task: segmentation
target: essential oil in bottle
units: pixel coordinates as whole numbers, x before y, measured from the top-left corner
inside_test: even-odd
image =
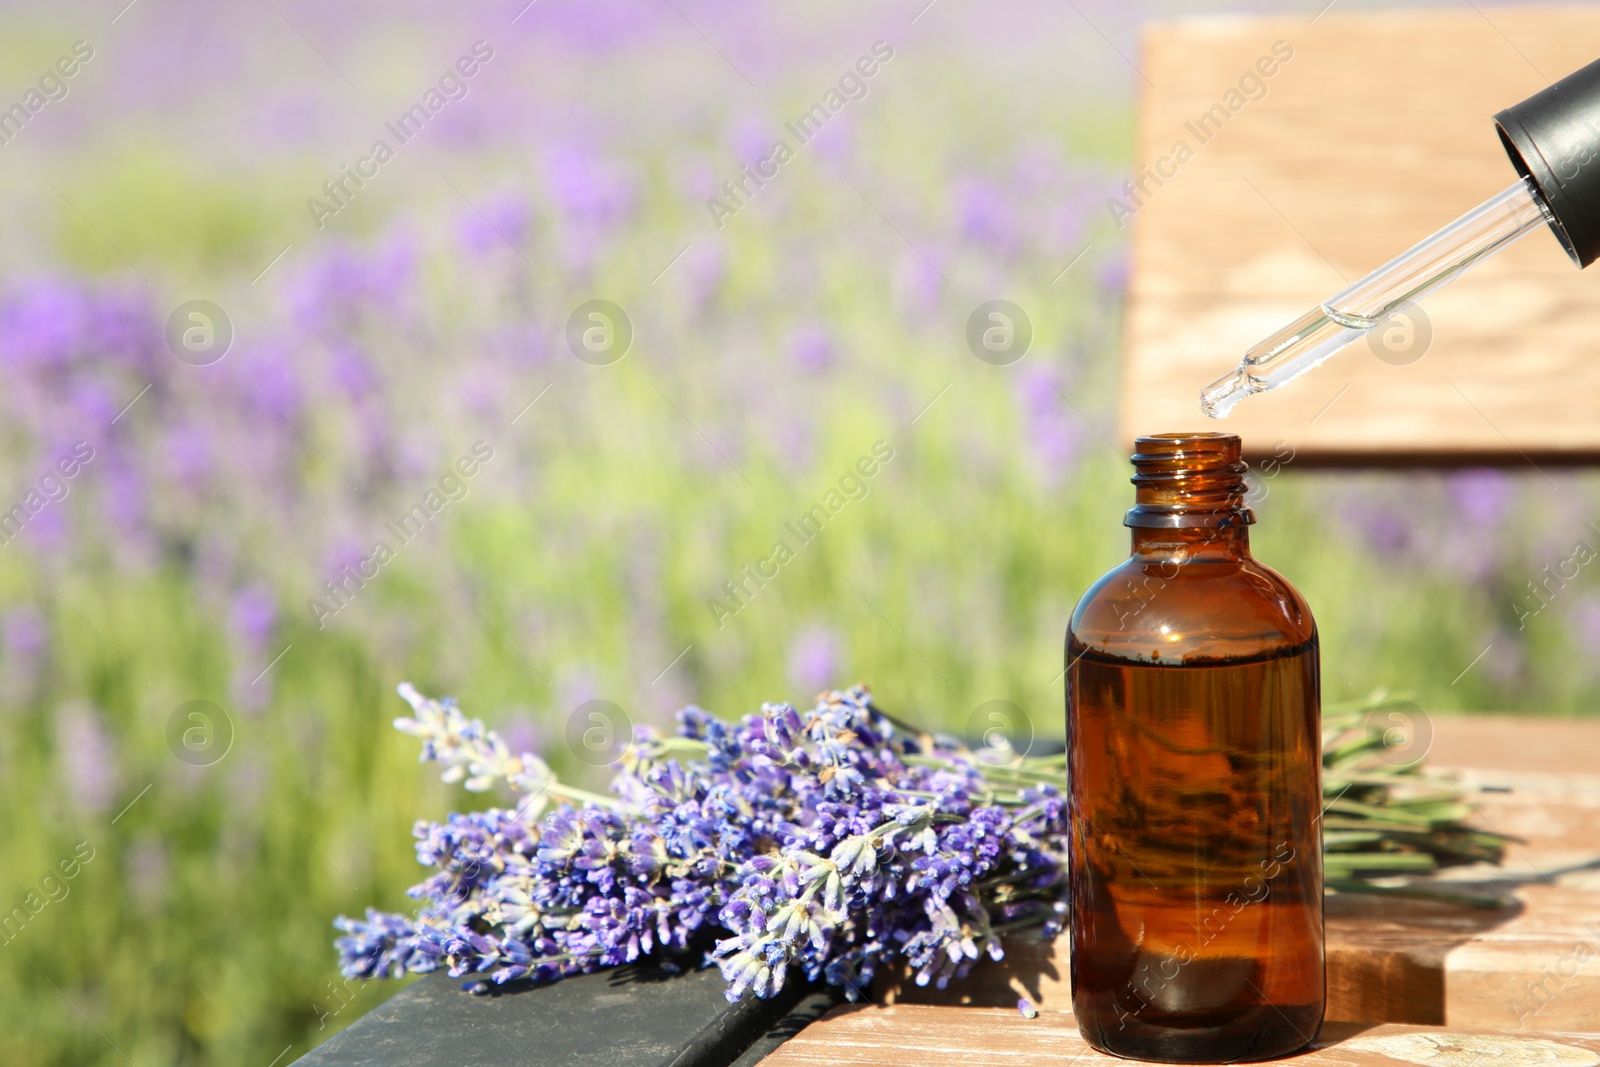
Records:
[[[1132,530],[1132,557],[1096,582],[1074,611],[1066,642],[1072,1008],[1087,1042],[1118,1057],[1210,1064],[1286,1056],[1311,1042],[1322,1020],[1325,997],[1321,832],[1319,640],[1307,603],[1283,577],[1252,559],[1247,535],[1252,515],[1237,435],[1198,433],[1140,437],[1133,457],[1136,504],[1124,521]]]

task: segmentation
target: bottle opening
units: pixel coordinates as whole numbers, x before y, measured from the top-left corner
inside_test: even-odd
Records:
[[[1244,502],[1250,488],[1244,477],[1249,465],[1241,458],[1242,442],[1238,435],[1213,432],[1147,434],[1136,439],[1132,462],[1136,472],[1131,479],[1136,488],[1136,505],[1125,517],[1125,526],[1170,528],[1243,526],[1254,522],[1254,514]]]

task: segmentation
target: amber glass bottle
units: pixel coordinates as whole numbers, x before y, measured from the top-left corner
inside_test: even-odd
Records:
[[[1309,1043],[1320,1025],[1325,999],[1320,803],[1320,692],[1317,631],[1305,601],[1282,576],[1253,560],[1249,550],[1246,470],[1236,435],[1197,433],[1141,437],[1134,456],[1136,503],[1124,522],[1132,529],[1132,558],[1103,576],[1077,604],[1066,639],[1070,843],[1071,973],[1074,1012],[1085,1040],[1111,1055],[1170,1062],[1217,1063],[1281,1057]]]

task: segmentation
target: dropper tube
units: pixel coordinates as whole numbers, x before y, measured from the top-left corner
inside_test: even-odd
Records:
[[[1201,395],[1201,408],[1210,418],[1225,418],[1244,397],[1283,386],[1316,367],[1348,345],[1363,338],[1383,322],[1554,219],[1533,180],[1524,178],[1252,347],[1234,372],[1208,385]]]
[[[1580,269],[1600,258],[1600,64],[1598,60],[1493,116],[1500,140],[1521,180],[1250,349],[1235,371],[1204,388],[1201,409],[1212,418],[1225,418],[1244,397],[1283,386],[1321,363],[1386,320],[1546,223]]]

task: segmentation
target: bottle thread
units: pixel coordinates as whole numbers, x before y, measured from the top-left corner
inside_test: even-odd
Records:
[[[1238,435],[1219,433],[1173,433],[1138,437],[1132,462],[1136,472],[1130,480],[1136,488],[1136,502],[1123,521],[1128,527],[1149,529],[1222,528],[1246,526],[1256,521],[1245,500],[1251,488],[1244,477],[1249,465],[1241,458],[1242,444]]]

